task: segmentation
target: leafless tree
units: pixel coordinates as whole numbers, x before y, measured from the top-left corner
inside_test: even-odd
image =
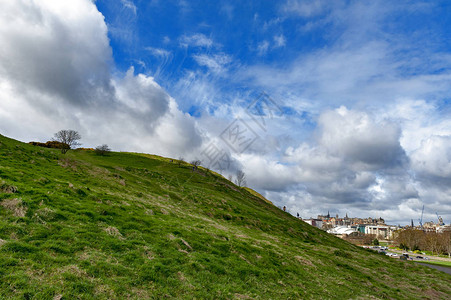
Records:
[[[180,156],[178,159],[178,163],[177,161],[179,168],[181,166],[184,161],[184,157]]]
[[[451,258],[451,231],[446,231],[442,233],[443,237],[444,245],[445,252],[447,253],[449,258]]]
[[[189,163],[192,165],[193,165],[193,170],[197,170],[200,165],[201,165],[201,161],[199,160],[194,160]]]
[[[439,254],[443,252],[444,252],[443,241],[441,234],[434,232],[427,232],[429,233],[425,234],[423,239],[424,247],[422,244],[422,250],[428,250],[432,252],[432,254]]]
[[[107,146],[109,145],[104,144],[100,146],[97,146],[95,149],[95,153],[102,156],[106,155],[107,153],[111,151],[111,149]]]
[[[422,230],[412,229],[406,229],[408,230],[403,230],[399,232],[396,238],[397,241],[399,245],[403,245],[407,247],[408,249],[413,250],[419,249],[421,244],[424,237],[424,233]]]
[[[63,147],[61,150],[64,155],[68,150],[73,148],[75,146],[82,145],[77,141],[81,139],[81,135],[76,131],[72,130],[60,130],[59,132],[55,133],[54,138],[54,140],[62,143],[66,145],[67,145],[67,147]]]
[[[246,185],[246,176],[244,172],[240,170],[239,169],[236,173],[236,178],[235,183],[240,187],[242,187]]]

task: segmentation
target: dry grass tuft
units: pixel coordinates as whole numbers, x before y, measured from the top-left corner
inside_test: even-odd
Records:
[[[6,209],[12,212],[14,216],[19,217],[25,217],[28,208],[22,205],[23,204],[22,200],[16,198],[14,199],[6,199],[1,202],[0,205]]]
[[[294,256],[295,259],[300,263],[304,265],[313,266],[314,266],[312,262],[309,260],[300,256]]]
[[[184,240],[182,238],[181,240],[185,246],[186,246],[191,250],[193,250],[193,248],[188,244],[189,243]]]
[[[63,158],[63,159],[58,160],[58,164],[64,168],[71,168],[73,170],[77,170],[77,163],[74,161],[67,158]]]
[[[124,239],[122,235],[119,230],[115,227],[111,226],[108,227],[103,230],[108,234],[112,236],[116,237],[120,239]]]
[[[18,191],[17,187],[10,185],[6,184],[5,182],[1,181],[0,184],[0,192],[10,194],[16,193]]]

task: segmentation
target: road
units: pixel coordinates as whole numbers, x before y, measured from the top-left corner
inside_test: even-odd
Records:
[[[443,266],[435,265],[424,263],[418,262],[418,264],[432,268],[433,268],[446,273],[451,275],[451,267],[447,267]]]
[[[415,259],[416,256],[421,256],[425,258],[430,261],[442,261],[451,262],[451,258],[447,258],[430,255],[416,254],[410,251],[403,251],[390,249],[386,251],[389,252],[395,253],[399,255],[401,255],[404,253],[408,253],[410,257],[414,258],[414,260],[419,261],[423,261],[423,259]]]

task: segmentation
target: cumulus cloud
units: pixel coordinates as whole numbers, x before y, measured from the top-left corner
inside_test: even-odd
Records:
[[[401,131],[398,125],[388,121],[374,122],[368,114],[363,112],[350,111],[344,107],[341,107],[334,111],[328,111],[322,114],[319,119],[319,124],[321,132],[320,141],[321,145],[327,148],[330,153],[340,156],[349,163],[360,164],[364,164],[363,168],[376,168],[376,169],[393,167],[401,165],[407,160],[405,154],[400,144],[399,139],[401,135]]]
[[[202,140],[191,117],[180,112],[175,101],[149,76],[142,74],[135,75],[132,67],[125,75],[112,76],[113,65],[111,49],[107,35],[107,28],[103,17],[91,1],[81,0],[66,2],[48,0],[36,2],[8,1],[2,4],[0,23],[0,41],[5,47],[0,48],[0,113],[1,117],[0,126],[4,134],[11,134],[23,140],[48,139],[57,131],[64,128],[74,128],[82,134],[84,143],[90,146],[106,142],[116,149],[140,151],[170,155],[175,155],[191,151],[200,146]]]
[[[252,155],[248,154],[237,157],[248,176],[248,182],[273,199],[276,204],[281,203],[296,210],[310,205],[338,210],[347,207],[353,207],[349,212],[369,210],[380,211],[388,208],[392,209],[403,202],[420,197],[416,185],[408,171],[409,159],[400,144],[401,130],[396,122],[384,119],[380,120],[366,112],[342,107],[325,111],[318,117],[316,130],[310,142],[303,142],[297,147],[288,147],[279,160],[255,153]]]
[[[446,180],[449,184],[451,181],[451,135],[445,136],[440,136],[434,135],[422,141],[420,148],[413,152],[411,156],[413,169],[417,172],[418,176],[427,177],[433,179],[432,181],[441,180]]]
[[[343,215],[347,213],[351,216],[381,216],[393,223],[404,223],[411,218],[417,221],[424,203],[427,211],[424,217],[433,220],[435,210],[445,217],[451,213],[451,191],[450,185],[451,171],[451,135],[434,135],[433,132],[446,132],[447,120],[439,117],[434,120],[429,120],[428,126],[422,124],[423,131],[416,137],[421,137],[417,148],[407,153],[401,144],[405,134],[410,135],[409,131],[414,129],[429,117],[415,118],[422,112],[411,108],[430,107],[423,101],[402,101],[391,108],[400,110],[398,115],[393,112],[375,115],[364,111],[342,107],[332,110],[326,110],[317,117],[317,126],[312,138],[296,147],[288,147],[281,159],[272,159],[264,155],[242,156],[240,160],[248,175],[248,181],[277,205],[286,205],[293,214],[297,212],[306,217],[329,211]]]
[[[8,1],[3,5],[0,32],[0,41],[4,46],[0,51],[0,73],[2,77],[26,92],[31,86],[37,92],[56,95],[66,102],[82,104],[89,102],[93,94],[110,92],[109,76],[111,52],[107,36],[107,29],[102,16],[93,4],[88,1],[72,1],[67,5],[57,1],[25,2],[14,2]]]

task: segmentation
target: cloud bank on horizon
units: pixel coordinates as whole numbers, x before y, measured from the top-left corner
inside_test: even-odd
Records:
[[[28,1],[0,0],[0,133],[25,141],[36,140],[47,141],[58,129],[69,128],[79,130],[87,147],[107,143],[116,150],[148,152],[174,157],[197,158],[211,145],[220,145],[234,159],[225,175],[241,168],[246,172],[249,185],[261,192],[273,202],[305,217],[327,212],[360,216],[383,217],[393,223],[417,222],[424,203],[426,221],[435,220],[435,213],[442,215],[447,223],[451,223],[451,87],[451,49],[448,45],[451,7],[446,1],[373,1],[369,3],[344,1],[298,0],[270,3],[257,1],[244,4],[239,2],[169,1],[95,1],[85,0],[63,1],[50,0]],[[251,128],[257,139],[242,151],[224,144],[223,133],[237,119]],[[258,126],[247,108],[262,90],[269,95],[280,111],[265,120],[265,127]]]

